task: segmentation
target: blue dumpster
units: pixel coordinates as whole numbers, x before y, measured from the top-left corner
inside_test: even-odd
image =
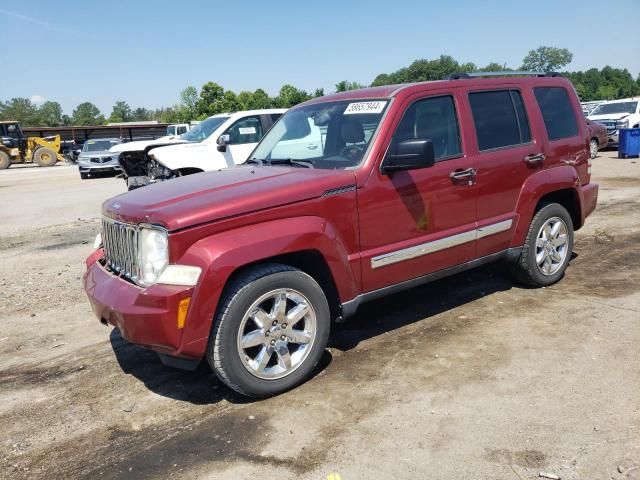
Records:
[[[640,156],[640,128],[628,128],[619,130],[619,137],[618,158],[636,157]]]

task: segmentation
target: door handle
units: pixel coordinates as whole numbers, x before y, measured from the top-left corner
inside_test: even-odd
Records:
[[[307,149],[314,150],[318,148],[318,146],[319,145],[315,144],[312,143],[307,145]]]
[[[545,160],[546,156],[542,153],[537,153],[539,154],[533,154],[525,156],[524,159],[525,162],[531,165],[535,165],[536,164],[541,163]]]
[[[449,177],[453,180],[462,180],[475,177],[477,173],[476,169],[474,168],[468,168],[466,169],[458,169],[450,173]]]

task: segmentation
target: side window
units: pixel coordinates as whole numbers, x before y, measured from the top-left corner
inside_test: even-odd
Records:
[[[542,114],[549,140],[554,140],[576,136],[578,133],[578,127],[573,109],[569,97],[565,88],[561,87],[536,87],[534,92]]]
[[[177,127],[177,134],[180,135],[181,135],[187,132],[187,130],[186,126],[181,126]]]
[[[520,92],[516,90],[504,90],[500,91],[494,91],[474,92],[469,94],[469,100],[473,116],[479,151],[519,145],[530,142],[531,138],[528,120]]]
[[[262,138],[263,134],[262,125],[259,116],[251,116],[238,121],[228,129],[226,133],[230,136],[230,144],[236,144],[257,143]]]
[[[406,112],[396,131],[392,140],[392,145],[402,141],[413,139],[428,139],[432,141],[436,160],[440,160],[460,155],[461,153],[459,129],[454,102],[452,96],[442,96],[420,100],[412,104]]]
[[[279,119],[282,114],[280,113],[275,113],[270,115],[272,123],[274,123]]]

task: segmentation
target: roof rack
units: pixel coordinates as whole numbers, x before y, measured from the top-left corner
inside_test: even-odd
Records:
[[[474,78],[481,77],[489,77],[512,76],[525,76],[548,77],[558,77],[563,76],[558,72],[544,72],[522,71],[511,71],[489,72],[477,71],[479,72],[470,72],[468,73],[464,72],[454,73],[445,77],[444,80],[453,80]]]

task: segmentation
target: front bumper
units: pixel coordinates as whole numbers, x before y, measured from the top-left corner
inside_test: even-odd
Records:
[[[181,357],[180,348],[183,332],[177,325],[178,305],[180,301],[192,295],[194,287],[187,287],[163,285],[156,285],[146,288],[139,287],[107,271],[98,259],[103,255],[100,249],[87,260],[87,270],[84,276],[84,288],[96,316],[103,324],[110,324],[118,328],[125,339],[130,342],[153,350],[162,354]]]
[[[79,164],[79,173],[87,173],[118,172],[122,172],[122,168],[117,164]]]
[[[607,146],[618,146],[619,140],[619,134],[618,130],[615,130],[615,131],[611,133],[607,132],[607,137],[608,141]]]

